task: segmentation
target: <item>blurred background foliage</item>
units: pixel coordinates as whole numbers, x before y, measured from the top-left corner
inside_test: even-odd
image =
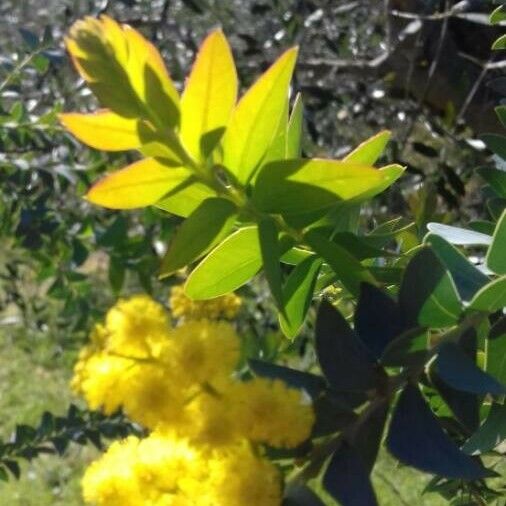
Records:
[[[66,384],[75,355],[95,320],[102,315],[117,296],[146,291],[165,301],[171,281],[157,280],[158,262],[179,219],[151,209],[135,212],[113,212],[93,207],[81,198],[89,184],[110,167],[121,167],[135,155],[102,153],[83,147],[61,129],[56,114],[63,110],[92,110],[97,104],[70,65],[63,47],[63,36],[73,21],[83,16],[106,13],[141,30],[160,48],[175,81],[181,86],[200,41],[210,29],[220,24],[230,39],[243,85],[247,86],[285,48],[298,43],[300,50],[293,91],[303,93],[306,107],[304,151],[309,155],[341,157],[369,136],[386,127],[394,132],[384,161],[406,164],[408,173],[394,188],[369,205],[362,217],[363,225],[370,228],[399,215],[416,222],[403,239],[405,250],[426,233],[426,222],[436,221],[456,224],[488,219],[498,209],[485,209],[482,182],[475,169],[490,163],[492,156],[478,136],[501,129],[493,108],[506,96],[505,62],[489,48],[504,28],[487,23],[495,2],[485,0],[115,0],[1,0],[0,9],[0,178],[0,407],[4,415],[0,421],[0,434],[7,439],[16,423],[38,424],[43,411],[49,409],[63,415],[70,400]],[[23,485],[10,484],[0,495],[0,505],[79,504],[76,477],[92,450],[72,450],[67,458],[75,474],[56,460],[31,466]],[[243,289],[245,304],[240,324],[252,356],[271,358],[282,344],[266,288],[261,281]],[[438,504],[438,499],[419,497],[423,486],[408,470],[394,483],[390,476],[392,464],[384,457],[374,475],[384,504]],[[289,347],[294,357],[306,357],[307,331]]]

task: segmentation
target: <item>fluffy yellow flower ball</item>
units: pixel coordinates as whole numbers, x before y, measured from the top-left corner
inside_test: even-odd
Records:
[[[310,400],[302,391],[288,387],[282,380],[272,380],[261,378],[256,378],[250,381],[236,385],[232,393],[233,399],[232,403],[238,425],[243,428],[245,437],[253,441],[265,443],[275,447],[292,448],[304,442],[310,435],[315,419],[314,412]]]
[[[109,350],[119,354],[134,357],[150,357],[166,339],[168,328],[168,317],[163,306],[146,295],[138,295],[125,300],[121,300],[109,310],[106,316],[105,327],[108,333],[106,345]]]
[[[195,301],[186,296],[183,286],[174,286],[171,291],[169,302],[172,314],[175,318],[182,319],[202,319],[202,318],[214,320],[223,319],[232,319],[236,317],[241,306],[241,299],[233,293],[228,294],[209,300]]]
[[[139,506],[192,504],[183,501],[188,494],[193,495],[200,490],[203,477],[205,477],[206,463],[202,460],[198,451],[187,444],[185,440],[160,436],[156,433],[143,440],[132,436],[123,441],[113,443],[106,453],[86,470],[82,483],[84,500],[96,506]]]
[[[233,446],[216,452],[213,459],[209,460],[209,499],[205,506],[244,506],[248,505],[280,506],[282,499],[282,489],[280,472],[273,464],[253,452],[249,443],[243,441]]]
[[[240,341],[235,331],[231,325],[225,322],[218,322],[206,320],[199,320],[186,322],[173,330],[171,338],[173,345],[165,350],[162,359],[172,364],[175,369],[175,375],[181,386],[194,383],[204,384],[229,375],[233,372],[238,362],[240,353]]]

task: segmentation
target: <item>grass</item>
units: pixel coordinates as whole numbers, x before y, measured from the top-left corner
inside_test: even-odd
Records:
[[[74,354],[70,352],[55,355],[54,347],[48,346],[48,338],[29,339],[24,336],[17,337],[0,334],[0,411],[2,415],[0,425],[0,436],[7,438],[16,423],[36,424],[46,409],[60,415],[64,413],[72,399],[68,386]],[[32,463],[22,464],[22,478],[18,481],[12,480],[6,484],[0,482],[0,506],[83,506],[79,483],[84,469],[97,453],[94,449],[72,446],[65,457],[45,456],[37,459]],[[373,473],[373,481],[381,506],[441,506],[445,504],[438,496],[421,494],[429,478],[413,470],[401,468],[387,454],[382,454]],[[329,499],[328,504],[335,504]]]

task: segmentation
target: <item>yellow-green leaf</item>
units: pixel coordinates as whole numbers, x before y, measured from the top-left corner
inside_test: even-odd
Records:
[[[224,149],[224,164],[238,179],[242,183],[248,182],[270,145],[277,131],[277,127],[284,111],[289,86],[297,55],[297,48],[292,48],[284,53],[252,86],[241,99],[233,112],[231,120],[223,141]]]
[[[253,197],[258,207],[264,211],[272,213],[297,214],[309,213],[334,206],[344,200],[369,198],[382,191],[397,179],[402,172],[402,167],[394,166],[379,170],[363,164],[350,163],[324,159],[300,159],[273,162],[263,167],[258,176],[254,190]]]
[[[189,217],[198,206],[205,200],[217,196],[216,192],[206,185],[198,181],[192,176],[181,181],[181,183],[167,194],[160,201],[156,203],[156,207],[175,215],[183,217]]]
[[[98,19],[88,17],[78,21],[72,26],[66,41],[67,48],[78,71],[88,84],[102,104],[122,116],[131,117],[143,117],[155,122],[159,126],[170,129],[179,125],[179,96],[169,76],[157,49],[138,32],[127,25],[120,25],[106,15]]]
[[[59,119],[63,126],[68,130],[80,141],[96,149],[108,151],[121,151],[139,148],[141,143],[138,133],[138,120],[125,118],[118,115],[109,110],[103,109],[93,113],[86,114],[72,113],[60,114]]]
[[[228,123],[232,111],[236,103],[238,86],[236,70],[231,51],[227,41],[221,30],[216,30],[205,39],[199,51],[186,85],[181,101],[181,137],[184,145],[189,153],[197,160],[205,160],[222,136]]]
[[[301,93],[299,93],[296,97],[295,101],[288,124],[286,144],[286,159],[296,158],[300,158],[301,154],[302,133],[303,127],[303,113],[304,111]]]
[[[348,162],[360,163],[368,165],[374,165],[383,152],[391,136],[391,131],[382,131],[363,142],[342,160]]]
[[[129,209],[143,207],[154,204],[172,190],[181,186],[191,175],[188,169],[167,167],[154,159],[148,158],[132,164],[118,171],[114,172],[95,183],[86,195],[87,200],[95,204],[112,209]]]
[[[235,290],[250,280],[258,271],[262,264],[261,254],[257,226],[249,226],[238,230],[231,235],[210,252],[192,272],[186,282],[185,291],[190,298],[197,300],[214,298]]]

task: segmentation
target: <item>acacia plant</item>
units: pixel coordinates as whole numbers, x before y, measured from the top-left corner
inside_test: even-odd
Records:
[[[282,444],[282,423],[259,431],[251,429],[252,415],[232,417],[235,451],[213,453],[196,472],[194,466],[175,483],[174,453],[179,471],[200,459],[202,440],[173,429],[174,419],[160,427],[150,411],[133,402],[157,389],[125,384],[111,397],[93,374],[86,376],[95,385],[81,388],[97,395],[94,405],[112,413],[119,406],[153,432],[147,440],[130,439],[112,448],[85,480],[89,500],[100,504],[126,504],[129,496],[148,504],[255,504],[313,506],[326,503],[313,488],[317,478],[328,494],[345,506],[378,504],[369,478],[383,439],[390,453],[402,463],[437,476],[430,486],[456,504],[469,498],[482,505],[497,495],[485,480],[497,474],[483,464],[480,455],[493,451],[504,438],[506,423],[503,400],[506,394],[505,273],[506,216],[503,211],[492,238],[480,246],[487,269],[479,269],[436,230],[406,251],[398,246],[413,227],[399,217],[365,233],[359,230],[362,203],[387,189],[404,171],[399,165],[374,168],[388,141],[389,132],[382,132],[362,144],[342,160],[303,158],[301,151],[303,107],[300,95],[290,102],[290,83],[298,49],[288,49],[237,101],[238,81],[230,49],[221,31],[214,31],[204,40],[180,98],[157,50],[135,30],[104,17],[79,21],[70,30],[66,45],[77,69],[104,108],[90,114],[70,113],[61,115],[62,124],[84,143],[101,150],[138,150],[143,158],[97,182],[85,196],[90,202],[116,210],[153,206],[184,218],[162,261],[161,276],[166,277],[184,267],[193,267],[183,290],[193,300],[213,299],[241,287],[262,270],[279,313],[280,327],[289,340],[298,335],[312,301],[332,286],[340,301],[339,310],[324,297],[317,312],[314,341],[318,363],[305,372],[255,359],[229,383],[210,366],[196,372],[185,368],[173,382],[201,374],[197,391],[219,405],[222,415],[261,398],[291,427],[312,423],[310,435],[301,430],[290,444]],[[234,363],[219,357],[235,346],[227,331],[216,332],[211,322],[167,331],[161,311],[146,301],[137,308],[147,318],[153,312],[167,336],[180,344],[163,345],[136,324],[140,335],[130,343],[114,318],[94,334],[91,356],[125,361],[124,352],[149,341],[149,356],[134,356],[145,368],[151,359],[177,371],[181,343],[216,335],[216,346],[202,345],[230,373]],[[314,421],[306,410],[288,409],[295,389],[304,390],[311,400]],[[129,463],[158,485],[155,501],[151,488],[135,488]],[[165,397],[146,404],[170,411],[171,388]],[[194,413],[193,424],[212,410],[209,406]],[[284,486],[274,484],[281,478],[266,461],[278,463]],[[502,182],[487,180],[498,193],[503,192]],[[197,483],[214,483],[210,490],[197,487]],[[233,396],[237,389],[246,388],[243,396]]]

